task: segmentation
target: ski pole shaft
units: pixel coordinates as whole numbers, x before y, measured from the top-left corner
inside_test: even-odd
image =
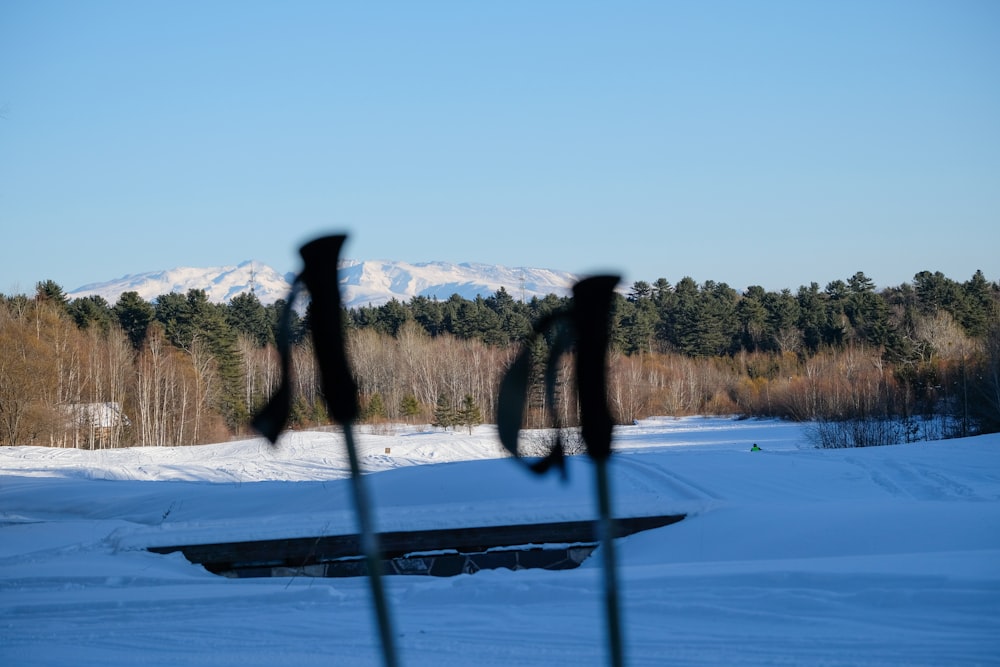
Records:
[[[357,518],[361,548],[367,567],[368,579],[373,600],[385,667],[397,667],[397,657],[391,619],[382,580],[380,551],[371,513],[371,507],[368,499],[360,466],[351,423],[347,421],[343,427],[350,465],[353,499]]]
[[[611,510],[609,480],[607,468],[608,459],[596,459],[595,465],[598,499],[598,520],[597,529],[601,549],[604,580],[604,599],[609,658],[609,664],[613,667],[624,667],[624,662],[616,562],[613,525]]]

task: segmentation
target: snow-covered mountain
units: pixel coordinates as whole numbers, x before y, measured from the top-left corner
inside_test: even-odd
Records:
[[[203,289],[211,302],[225,303],[238,295],[253,290],[262,303],[269,304],[280,298],[287,298],[294,274],[283,274],[259,262],[249,260],[234,266],[199,268],[185,267],[127,275],[110,281],[88,284],[66,293],[72,299],[98,294],[113,305],[123,292],[133,291],[146,301],[151,301],[162,294],[173,293],[185,294],[192,289]]]
[[[457,264],[442,262],[434,262],[413,264],[393,261],[366,261],[346,260],[341,264],[340,277],[341,290],[347,307],[383,304],[393,298],[405,302],[417,295],[445,300],[456,294],[467,299],[473,299],[478,295],[488,298],[502,287],[515,299],[529,300],[533,297],[543,297],[549,294],[567,295],[577,278],[574,274],[556,270],[467,263]]]
[[[578,276],[564,271],[468,263],[456,264],[443,262],[411,263],[392,261],[362,261],[349,259],[341,261],[340,274],[341,289],[345,303],[350,308],[371,305],[381,305],[394,298],[405,303],[416,295],[445,300],[455,294],[467,299],[490,296],[502,287],[516,299],[528,300],[550,294],[567,295]],[[68,292],[70,299],[98,294],[113,305],[125,291],[133,291],[149,302],[164,293],[185,293],[191,289],[203,289],[212,302],[227,302],[237,295],[253,291],[264,305],[288,297],[293,273],[283,274],[260,262],[249,260],[234,266],[199,268],[186,267],[129,275],[106,282],[88,284]]]

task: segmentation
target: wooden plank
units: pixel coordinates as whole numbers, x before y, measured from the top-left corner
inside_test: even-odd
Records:
[[[459,553],[478,553],[493,548],[532,544],[584,543],[597,541],[594,521],[572,521],[565,522],[457,528],[416,531],[400,531],[380,533],[379,538],[382,559],[398,558],[410,553],[426,551],[453,550]],[[361,555],[359,540],[356,534],[188,545],[148,547],[149,552],[165,554],[181,551],[189,561],[203,565],[213,572],[255,567],[300,567]],[[614,537],[622,537],[644,530],[665,526],[682,520],[685,515],[660,515],[656,516],[620,518],[614,522]]]

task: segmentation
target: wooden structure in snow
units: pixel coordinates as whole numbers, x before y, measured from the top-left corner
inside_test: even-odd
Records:
[[[530,568],[569,569],[579,566],[599,544],[593,520],[567,522],[455,528],[415,531],[384,532],[379,535],[382,574],[448,576],[497,568],[520,569]],[[149,551],[164,554],[180,551],[191,562],[203,565],[210,572],[232,577],[306,576],[329,577],[363,576],[368,572],[357,534],[192,545],[149,547]],[[684,514],[615,519],[613,537],[621,537],[682,521]]]

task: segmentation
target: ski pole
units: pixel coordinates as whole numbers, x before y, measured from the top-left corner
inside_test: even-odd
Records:
[[[321,375],[321,386],[330,415],[343,427],[351,472],[351,484],[362,550],[367,566],[367,574],[373,599],[385,666],[395,667],[397,663],[392,625],[381,576],[380,551],[358,458],[352,425],[358,415],[357,386],[347,363],[346,346],[341,318],[341,301],[338,280],[339,253],[347,236],[335,235],[315,239],[299,249],[305,264],[301,277],[312,297],[310,321],[315,351]]]
[[[598,276],[578,282],[573,288],[574,302],[571,314],[577,334],[576,370],[581,419],[581,433],[587,447],[588,454],[595,464],[598,507],[597,531],[603,556],[604,600],[609,658],[612,667],[623,667],[624,657],[614,541],[614,535],[608,467],[610,457],[613,425],[606,394],[606,358],[609,341],[608,323],[614,288],[620,280],[617,276]]]
[[[572,343],[563,324],[570,319],[576,343],[576,378],[580,410],[581,432],[589,456],[595,463],[598,512],[595,528],[603,556],[604,602],[610,664],[614,667],[624,666],[624,655],[614,542],[615,531],[611,509],[611,496],[607,464],[610,457],[613,423],[607,403],[606,380],[606,359],[609,340],[608,324],[615,287],[620,279],[616,276],[597,276],[579,281],[573,288],[573,304],[569,310],[550,315],[534,325],[533,339],[548,331],[553,337],[544,379],[547,401],[554,405],[554,389],[558,359],[569,351]],[[519,460],[523,457],[517,441],[523,424],[532,364],[527,346],[514,360],[501,380],[497,403],[497,427],[502,446]],[[561,437],[557,434],[555,445],[545,457],[526,466],[534,473],[542,474],[554,468],[565,474],[565,459]]]
[[[392,624],[381,576],[381,555],[354,437],[353,424],[358,415],[357,386],[347,363],[345,342],[341,318],[341,303],[337,274],[340,250],[346,238],[342,234],[315,239],[302,247],[300,253],[305,263],[304,269],[296,280],[281,320],[278,343],[282,369],[282,384],[268,403],[254,418],[253,425],[274,444],[287,422],[290,411],[290,315],[293,301],[300,282],[304,284],[312,297],[309,324],[313,336],[314,350],[319,368],[322,393],[331,417],[342,426],[350,465],[352,495],[358,526],[360,546],[366,565],[385,667],[396,667],[397,661]]]

